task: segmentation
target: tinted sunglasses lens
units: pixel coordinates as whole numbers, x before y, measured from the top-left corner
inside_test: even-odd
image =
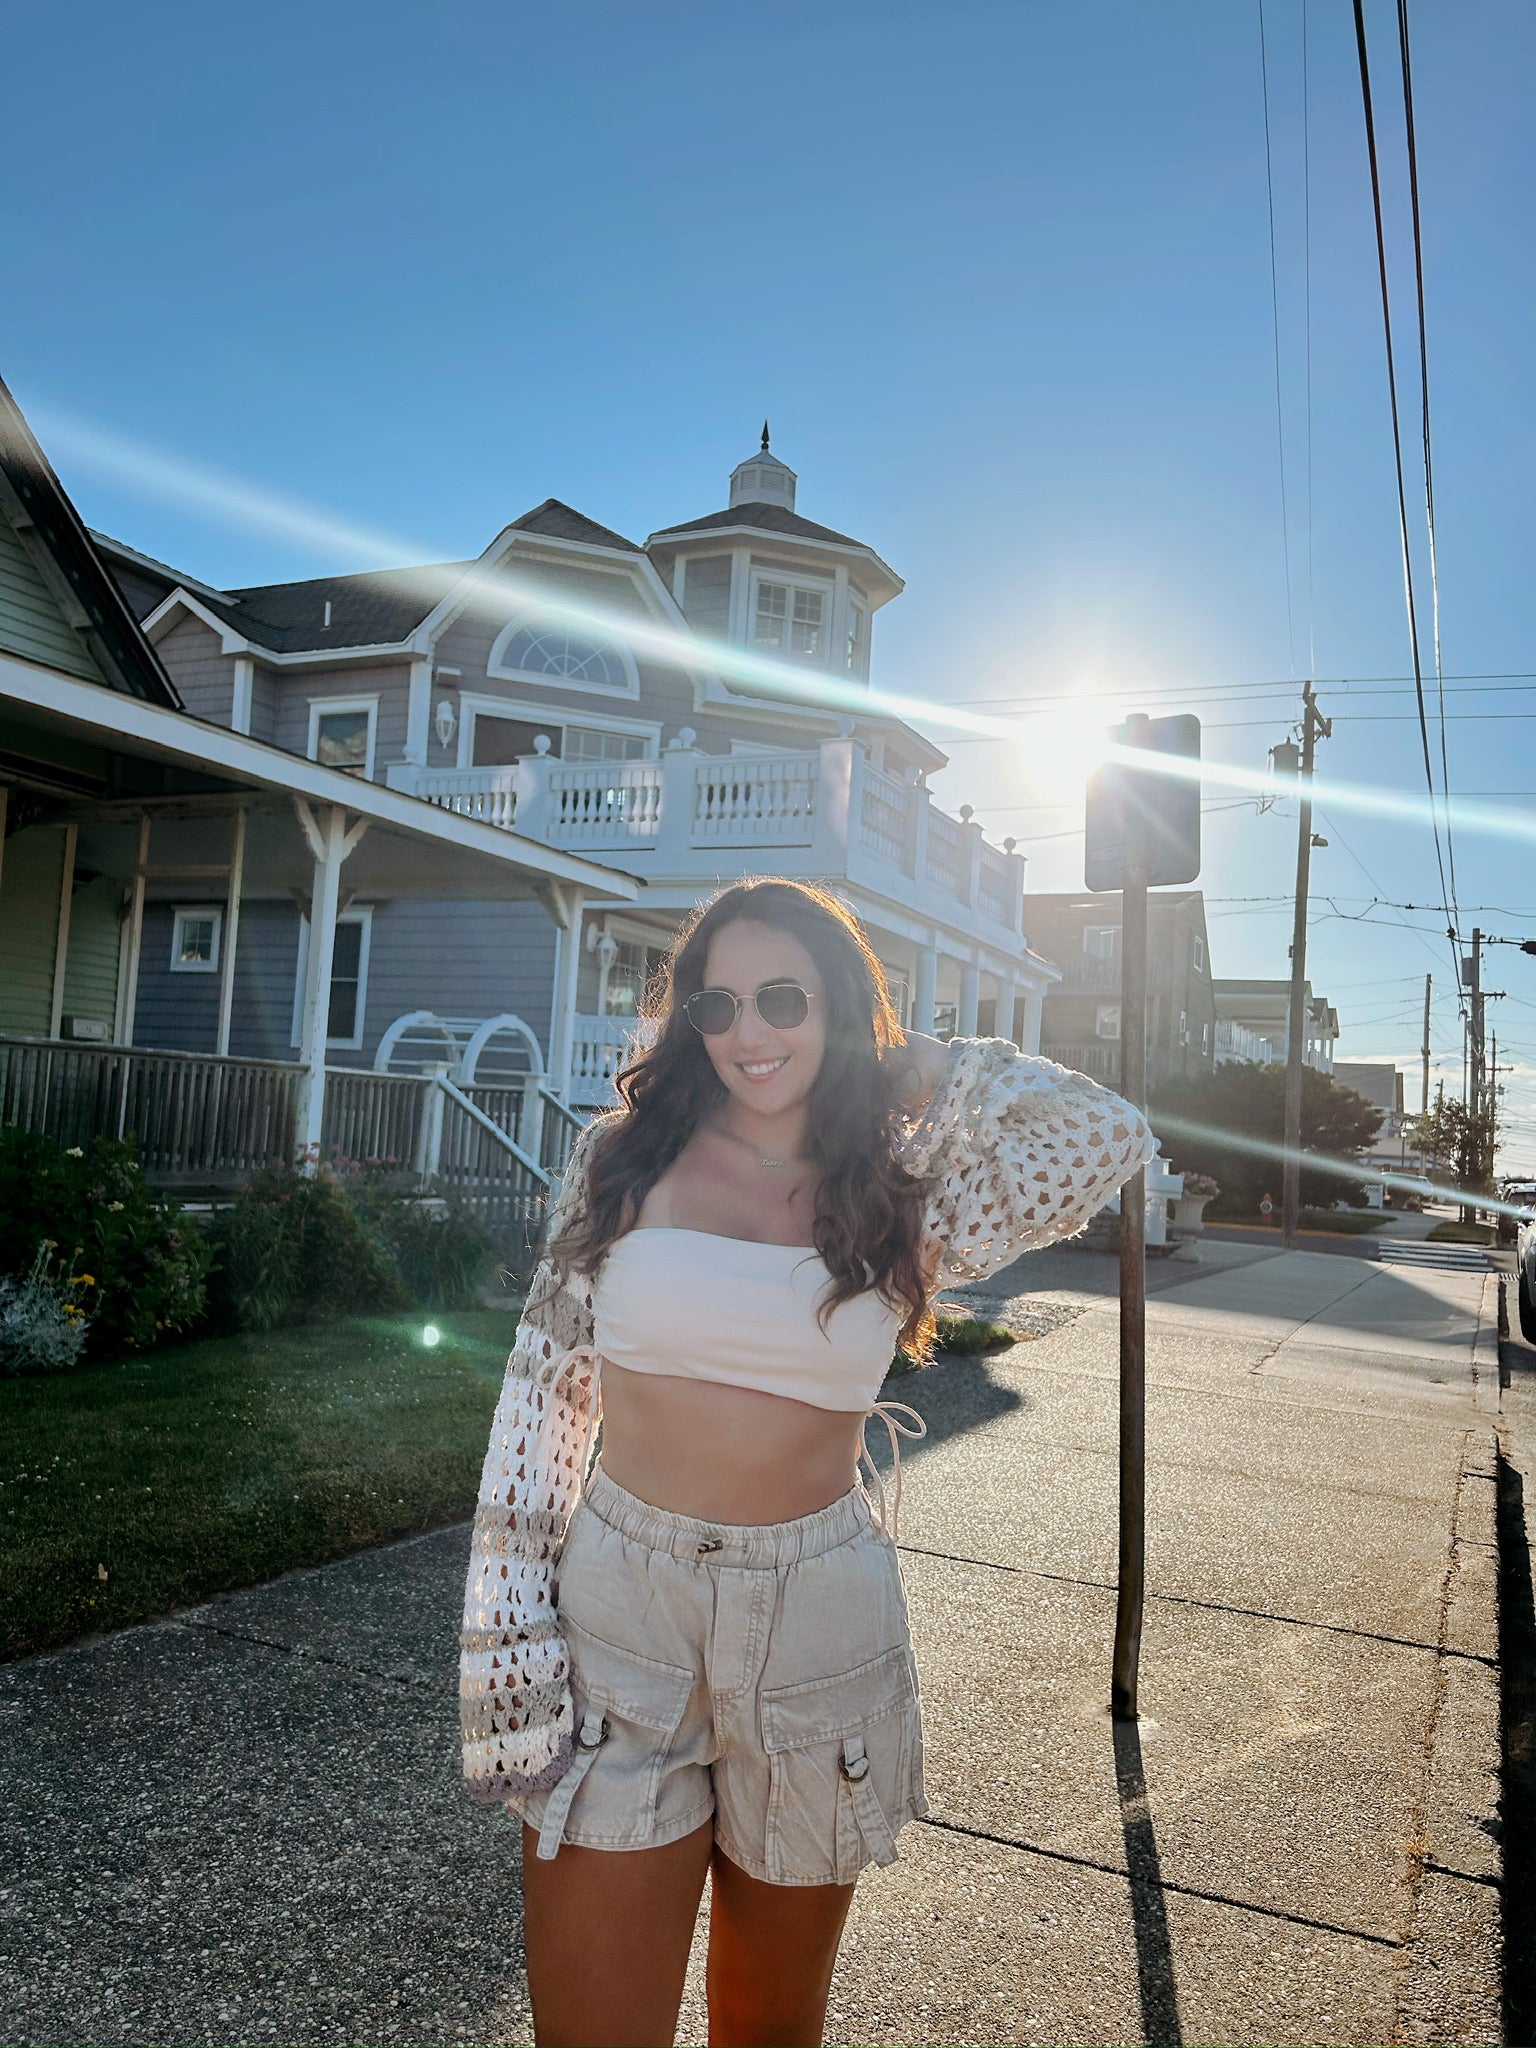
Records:
[[[756,1003],[759,1014],[766,1023],[775,1028],[790,1028],[801,1024],[807,1019],[809,999],[805,990],[793,982],[767,985],[757,992]]]
[[[688,998],[685,1006],[690,1023],[703,1035],[718,1035],[729,1031],[735,1022],[737,1011],[735,999],[727,990],[705,989],[696,992]]]

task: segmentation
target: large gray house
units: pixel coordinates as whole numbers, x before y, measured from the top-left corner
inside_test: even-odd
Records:
[[[219,591],[99,534],[95,541],[191,715],[357,779],[630,877],[624,890],[513,900],[340,888],[330,988],[328,1063],[403,1067],[432,1049],[433,1019],[456,1057],[477,1028],[510,1015],[528,1027],[555,1092],[579,1107],[601,1102],[648,977],[683,916],[723,880],[768,871],[826,880],[862,918],[888,970],[905,1022],[922,1029],[994,1032],[1038,1048],[1042,999],[1057,975],[1024,936],[1023,858],[933,803],[926,780],[946,757],[913,727],[868,705],[874,617],[904,586],[872,547],[799,516],[794,473],[764,446],[731,474],[728,506],[632,542],[553,498],[511,522],[475,560]],[[199,1054],[219,1045],[222,932],[233,914],[215,850],[201,858],[184,833],[170,859],[147,847],[134,1042]],[[239,903],[240,960],[221,1024],[231,1055],[291,1061],[303,1030],[310,901],[304,891],[270,890]]]

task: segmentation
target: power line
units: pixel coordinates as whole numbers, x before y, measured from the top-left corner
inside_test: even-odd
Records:
[[[1434,502],[1422,238],[1407,6],[1407,0],[1397,0],[1397,7],[1414,254],[1421,391],[1421,416],[1428,554],[1431,584],[1433,648],[1438,694],[1442,784],[1449,798],[1449,785]],[[1458,930],[1461,923],[1452,826],[1447,804],[1445,827],[1452,899]]]
[[[1363,0],[1353,0],[1353,5],[1372,196],[1387,367],[1406,604],[1417,708],[1442,904],[1448,923],[1453,962],[1459,982],[1460,966],[1456,926],[1451,921],[1444,856],[1435,811],[1436,796],[1430,752],[1409,543],[1400,420],[1396,382],[1379,167],[1372,104]]]
[[[1293,681],[1296,667],[1284,435],[1273,169],[1264,0],[1258,0],[1258,6],[1268,214],[1278,466],[1288,643]]]
[[[1294,680],[1276,679],[1262,681],[1124,688],[1101,691],[1088,695],[1072,690],[1021,692],[998,696],[945,700],[955,708],[976,709],[1062,705],[1075,708],[1111,707],[1120,700],[1139,702],[1239,701],[1247,698],[1289,695],[1294,691]],[[1449,694],[1532,693],[1536,688],[1536,671],[1462,672],[1444,678],[1463,687]],[[1340,696],[1409,695],[1413,676],[1371,675],[1354,677],[1314,677],[1314,683]],[[1403,687],[1379,689],[1375,685],[1398,685]]]

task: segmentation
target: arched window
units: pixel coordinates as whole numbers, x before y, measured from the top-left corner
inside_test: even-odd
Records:
[[[559,625],[518,624],[514,620],[492,650],[489,666],[492,671],[534,677],[569,686],[634,695],[638,685],[632,660],[621,646]]]

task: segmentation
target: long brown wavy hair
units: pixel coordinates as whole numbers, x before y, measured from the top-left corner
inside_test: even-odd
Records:
[[[645,998],[641,1015],[655,1027],[655,1038],[620,1069],[616,1084],[625,1109],[610,1116],[588,1162],[585,1213],[547,1247],[559,1271],[595,1273],[611,1244],[634,1226],[648,1193],[727,1093],[683,1007],[703,983],[711,939],[731,922],[750,921],[787,933],[805,947],[820,972],[825,991],[826,1049],[808,1104],[807,1141],[820,1176],[812,1238],[834,1281],[817,1312],[823,1326],[835,1307],[872,1287],[904,1317],[898,1342],[916,1357],[928,1349],[935,1327],[921,1253],[924,1185],[898,1164],[893,1149],[896,1097],[885,1052],[906,1043],[881,966],[854,915],[828,891],[807,883],[771,878],[738,881],[694,912],[677,937]]]

